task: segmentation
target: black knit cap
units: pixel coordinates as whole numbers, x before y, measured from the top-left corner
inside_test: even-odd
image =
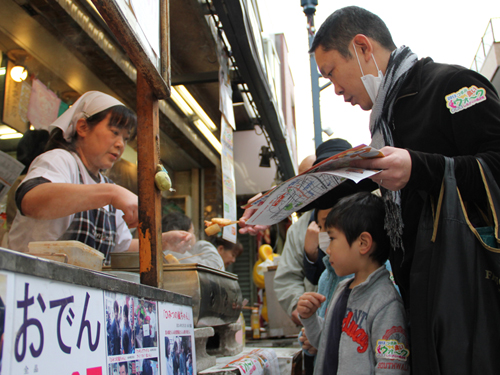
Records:
[[[331,208],[342,198],[360,191],[369,191],[373,190],[373,184],[371,180],[367,179],[362,181],[357,184],[351,180],[347,180],[310,203],[298,212],[305,212],[314,209],[318,209],[322,210]],[[346,150],[352,148],[351,144],[346,140],[338,138],[334,138],[326,141],[319,145],[316,151],[316,160],[313,165],[320,163],[328,158]]]
[[[339,138],[333,138],[335,139],[330,139],[322,143],[317,147],[316,152],[316,161],[312,164],[314,165],[318,164],[324,160],[348,149],[352,148],[352,145],[347,141],[343,139]]]

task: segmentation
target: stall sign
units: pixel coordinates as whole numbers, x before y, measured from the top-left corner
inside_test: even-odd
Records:
[[[3,374],[48,374],[53,373],[73,375],[103,375],[106,366],[105,347],[105,329],[102,291],[21,274],[10,275],[14,279],[12,297],[6,302],[6,310],[10,311],[6,316],[6,332],[3,356],[9,359],[10,367],[1,369]]]
[[[50,374],[73,375],[158,374],[173,374],[173,363],[179,371],[184,365],[187,375],[196,374],[196,360],[194,346],[194,327],[192,307],[154,301],[123,294],[11,272],[0,271],[0,375],[39,375]]]
[[[221,159],[222,163],[223,193],[224,214],[224,218],[229,219],[232,221],[237,221],[237,211],[236,192],[234,167],[233,144],[233,128],[226,122],[224,115],[221,118],[221,134],[222,152]],[[236,244],[237,232],[236,224],[223,227],[223,238]]]
[[[196,360],[194,330],[194,323],[192,311],[192,307],[188,306],[181,306],[166,302],[158,302],[159,312],[159,331],[161,362],[161,374],[171,375],[179,373],[189,375],[196,374]]]

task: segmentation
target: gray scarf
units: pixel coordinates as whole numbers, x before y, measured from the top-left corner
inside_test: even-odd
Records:
[[[392,52],[384,77],[375,102],[370,115],[370,128],[372,139],[371,146],[375,148],[379,149],[385,146],[394,146],[392,135],[393,125],[393,108],[401,87],[410,70],[417,61],[417,55],[411,51],[408,47],[402,46]],[[399,248],[404,251],[402,239],[403,227],[403,223],[401,213],[401,191],[391,191],[384,188],[380,187],[386,208],[386,214],[384,226],[390,238],[392,247],[395,249]]]

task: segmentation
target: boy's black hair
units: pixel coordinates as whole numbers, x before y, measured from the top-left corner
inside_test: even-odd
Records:
[[[349,6],[344,8],[339,9],[330,15],[321,26],[315,36],[309,52],[312,53],[320,46],[326,51],[336,50],[346,59],[353,57],[349,51],[349,44],[356,34],[362,34],[373,39],[390,52],[397,48],[393,41],[391,34],[386,25],[381,18],[365,9],[355,6]]]
[[[343,232],[349,245],[352,245],[355,240],[360,236],[362,232],[367,232],[371,235],[376,249],[369,255],[382,266],[387,261],[391,247],[390,240],[384,227],[385,217],[385,206],[381,197],[367,192],[360,192],[341,199],[334,207],[327,216],[325,224],[326,228],[335,228]]]

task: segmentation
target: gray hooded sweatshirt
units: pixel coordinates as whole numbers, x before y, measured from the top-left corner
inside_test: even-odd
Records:
[[[346,313],[342,325],[342,331],[339,346],[339,354],[337,374],[348,375],[361,374],[365,375],[372,374],[410,374],[409,359],[409,339],[407,335],[405,313],[402,300],[390,279],[390,274],[384,265],[371,274],[364,282],[354,287],[350,294],[347,304]],[[353,278],[349,278],[342,281],[338,286],[328,306],[325,319],[320,318],[316,313],[307,319],[302,319],[309,341],[318,351],[313,375],[322,375],[325,362],[325,349],[329,342],[328,334],[331,330],[332,313],[335,305],[341,293]]]

